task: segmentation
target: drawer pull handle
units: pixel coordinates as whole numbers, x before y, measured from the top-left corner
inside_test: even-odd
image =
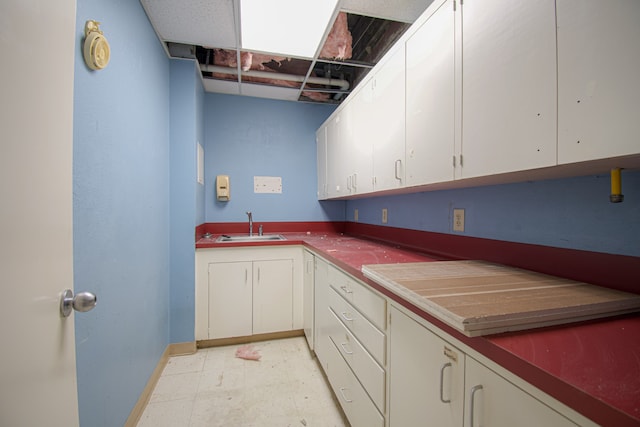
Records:
[[[340,344],[345,353],[349,354],[353,354],[353,351],[349,351],[345,346],[348,344],[346,343],[342,343]]]
[[[347,398],[344,392],[346,388],[339,388],[340,394],[341,392],[342,398],[346,401],[344,402],[350,403],[354,401],[352,400]]]
[[[346,287],[348,286],[343,285],[342,287],[341,285],[341,288],[345,293],[350,294],[348,293],[353,293],[353,291],[348,288]]]
[[[447,367],[451,367],[453,365],[449,362],[443,365],[440,371],[440,399],[442,403],[450,403],[452,399],[447,399],[445,400],[443,395],[444,381],[444,372]]]
[[[475,386],[471,388],[470,401],[471,399],[470,418],[470,427],[474,427],[475,398],[475,393],[484,388],[483,387],[482,385],[475,385]]]
[[[349,321],[353,321],[354,319],[347,316],[346,312],[341,312],[341,316],[344,320]]]

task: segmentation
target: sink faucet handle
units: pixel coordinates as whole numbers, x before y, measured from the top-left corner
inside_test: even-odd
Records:
[[[253,234],[253,224],[252,213],[251,211],[247,211],[246,213],[248,217],[249,227],[249,235],[252,236]]]

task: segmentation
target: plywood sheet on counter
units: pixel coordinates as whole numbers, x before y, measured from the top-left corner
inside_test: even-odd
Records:
[[[477,336],[509,331],[514,331],[604,317],[636,311],[640,311],[640,295],[633,294],[516,268],[480,261],[441,261],[398,264],[363,265],[362,270],[364,275],[421,308],[430,314],[469,336]]]

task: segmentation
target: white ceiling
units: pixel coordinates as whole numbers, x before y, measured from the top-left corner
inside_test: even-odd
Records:
[[[240,0],[140,0],[154,28],[162,42],[221,49],[236,50],[242,49],[239,43],[241,23],[240,12]],[[326,24],[326,29],[322,42],[330,32],[335,18],[342,11],[357,15],[407,23],[413,23],[433,0],[339,0],[335,12]],[[243,82],[241,78],[237,82],[220,80],[210,81],[205,80],[205,90],[212,92],[230,93],[279,99],[295,100],[299,98],[304,86],[295,89]],[[300,0],[300,20],[313,13],[314,0]],[[318,58],[309,59],[312,68],[306,76],[314,74],[313,66]]]

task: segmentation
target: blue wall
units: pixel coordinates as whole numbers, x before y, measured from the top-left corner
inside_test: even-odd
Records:
[[[609,174],[601,175],[491,186],[352,200],[346,203],[347,220],[353,221],[354,209],[358,209],[359,222],[381,225],[381,208],[388,208],[388,226],[443,233],[452,233],[452,208],[465,208],[465,231],[463,235],[483,238],[634,256],[640,256],[640,171],[623,171],[622,182],[625,202],[616,204],[609,202],[610,184]]]
[[[195,271],[194,231],[198,220],[205,215],[202,202],[203,185],[197,183],[197,143],[203,141],[202,117],[204,92],[199,74],[199,69],[195,61],[173,59],[171,63],[170,113],[171,117],[170,126],[171,143],[170,196],[170,217],[171,221],[170,240],[171,261],[170,268],[170,341],[174,343],[194,341]]]
[[[252,211],[255,223],[277,221],[319,221],[344,219],[344,202],[319,203],[316,196],[317,176],[315,131],[334,110],[335,106],[300,103],[207,93],[205,97],[205,144],[206,157],[205,216],[206,222],[239,222],[248,220],[245,211]],[[282,176],[283,194],[254,194],[253,176]],[[215,179],[218,174],[230,175],[231,200],[227,202],[215,201]]]
[[[95,292],[98,298],[98,306],[90,313],[75,313],[78,389],[81,426],[123,426],[168,343],[169,331],[169,91],[170,84],[169,62],[139,2],[128,0],[78,0],[77,9],[74,108],[74,165],[73,169],[74,261],[75,289]],[[111,60],[106,70],[90,71],[84,64],[82,57],[83,26],[88,19],[98,20],[111,46]]]

